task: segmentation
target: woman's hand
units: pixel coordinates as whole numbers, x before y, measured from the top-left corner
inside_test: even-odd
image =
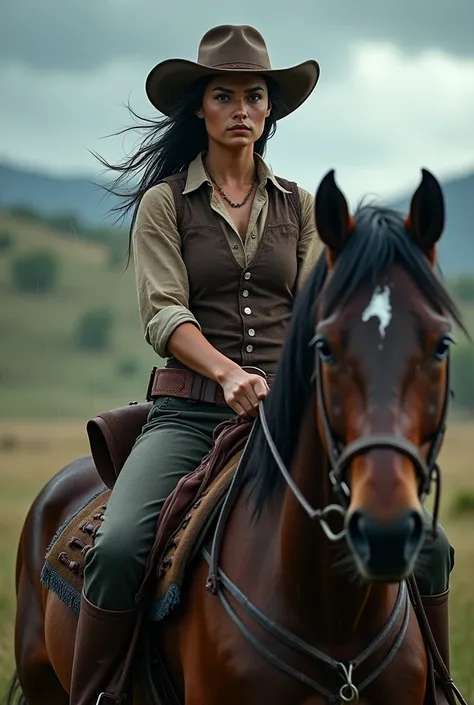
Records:
[[[237,367],[226,373],[220,381],[221,386],[223,390],[226,403],[242,418],[255,417],[257,412],[259,401],[267,395],[269,388],[265,378],[257,374],[250,374],[241,368]]]
[[[168,340],[168,352],[191,369],[215,381],[222,387],[226,403],[242,418],[255,417],[260,400],[266,396],[269,390],[268,384],[263,376],[248,373],[244,369],[215,349],[192,323],[187,322],[178,326],[173,332]]]

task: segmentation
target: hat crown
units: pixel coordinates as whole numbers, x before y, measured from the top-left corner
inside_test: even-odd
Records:
[[[234,68],[252,68],[266,70],[271,70],[271,65],[265,41],[262,35],[253,27],[246,25],[220,25],[209,30],[202,38],[199,46],[198,57],[198,63],[207,67]]]
[[[151,103],[164,114],[171,116],[191,86],[201,79],[219,75],[231,75],[237,72],[257,73],[271,78],[278,87],[280,102],[279,110],[274,112],[277,120],[291,113],[306,100],[318,82],[320,70],[319,65],[315,60],[308,60],[292,67],[281,69],[272,68],[265,41],[260,32],[252,26],[227,24],[214,27],[206,31],[199,44],[197,63],[187,59],[166,59],[157,64],[149,73],[146,80],[146,91]]]

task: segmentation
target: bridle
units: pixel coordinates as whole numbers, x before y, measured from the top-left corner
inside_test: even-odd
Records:
[[[218,566],[221,545],[227,521],[241,488],[247,460],[259,422],[279,471],[301,507],[311,519],[317,519],[326,537],[333,542],[341,541],[346,533],[345,529],[335,534],[327,523],[327,517],[334,512],[345,517],[350,501],[350,488],[347,482],[348,469],[353,459],[376,448],[389,449],[406,456],[412,461],[419,481],[419,498],[422,503],[430,491],[432,483],[437,483],[433,519],[433,533],[436,534],[440,492],[440,472],[436,460],[445,432],[450,393],[450,362],[448,353],[444,400],[439,425],[431,439],[426,459],[413,443],[400,436],[389,434],[376,434],[360,437],[344,447],[337,441],[331,427],[324,396],[321,357],[315,352],[315,377],[317,401],[330,465],[329,476],[333,490],[340,503],[333,503],[321,509],[312,507],[297,486],[280,455],[267,423],[264,402],[260,402],[258,419],[254,423],[219,515],[210,555],[204,547],[203,554],[209,566],[206,588],[219,599],[230,618],[246,638],[263,657],[280,670],[308,686],[326,698],[330,705],[359,701],[359,694],[383,672],[395,656],[407,632],[410,614],[410,601],[406,581],[400,582],[396,603],[388,620],[379,634],[361,654],[347,663],[335,660],[301,639],[269,618],[254,605],[248,599]],[[250,631],[232,607],[223,592],[224,587],[243,609],[261,628],[287,646],[310,659],[326,666],[344,682],[336,695],[313,679],[289,665],[264,646]],[[379,666],[357,686],[353,682],[355,671],[365,663],[388,639],[403,613],[402,623],[395,639]],[[309,344],[315,348],[316,337]]]
[[[440,500],[441,478],[439,467],[436,461],[444,436],[451,392],[450,385],[450,360],[448,352],[443,404],[439,424],[430,441],[430,446],[425,459],[418,447],[406,438],[393,434],[374,434],[360,437],[343,447],[336,439],[330,425],[323,387],[322,361],[316,351],[315,360],[315,376],[318,407],[325,438],[325,443],[331,467],[329,477],[335,491],[345,509],[349,504],[350,492],[347,482],[347,472],[353,459],[374,449],[389,449],[406,456],[412,461],[419,481],[418,490],[419,499],[422,504],[431,490],[432,482],[436,484],[433,518],[433,535],[436,536]],[[301,502],[301,496],[296,487],[295,497],[311,518],[321,516],[323,511],[328,512],[329,506],[324,510],[315,510]],[[281,458],[277,459],[274,451],[278,452],[273,443],[270,447],[278,466],[284,477],[288,481],[283,471]],[[267,442],[273,442],[265,419],[262,425]],[[344,534],[338,534],[330,540],[339,540]],[[316,336],[310,342],[311,347],[316,345]],[[341,505],[330,505],[330,507],[338,507],[337,511],[342,509]],[[262,408],[260,408],[260,416],[262,421]],[[293,492],[292,485],[288,483]]]

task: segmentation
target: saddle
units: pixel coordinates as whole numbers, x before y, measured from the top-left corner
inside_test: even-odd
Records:
[[[196,469],[180,479],[175,489],[167,499],[161,511],[154,543],[147,565],[147,572],[140,591],[151,598],[151,620],[158,621],[164,619],[180,603],[180,593],[189,565],[203,542],[228,489],[253,422],[236,417],[219,424],[214,431],[212,448]],[[89,422],[87,427],[93,459],[105,486],[86,501],[58,530],[47,549],[40,581],[56,594],[62,602],[76,612],[80,609],[86,554],[94,544],[96,534],[104,517],[106,506],[116,480],[147,418],[151,405],[134,403],[111,411],[104,412]]]
[[[102,412],[93,419],[89,420],[86,426],[92,457],[98,472],[103,482],[109,489],[113,489],[116,480],[119,474],[146,422],[152,407],[152,402],[136,402],[132,401],[128,405],[112,410]]]
[[[146,422],[152,407],[152,399],[161,395],[170,395],[187,399],[192,402],[200,401],[226,407],[226,404],[221,387],[211,380],[188,369],[159,368],[155,366],[151,370],[146,393],[146,403],[133,401],[126,405],[113,410],[105,411],[89,421],[86,427],[93,459],[99,475],[108,488],[112,489],[119,474]],[[245,367],[257,374],[264,374],[257,368]],[[266,377],[269,383],[272,379],[271,375]]]
[[[74,610],[79,611],[85,554],[92,546],[111,491],[148,418],[153,405],[151,399],[160,394],[169,394],[190,399],[225,404],[222,393],[200,375],[181,370],[159,370],[155,366],[151,372],[145,402],[131,402],[127,405],[100,413],[86,424],[86,428],[94,465],[105,486],[99,494],[87,501],[54,538],[47,551],[46,560],[42,573],[42,582]],[[179,593],[187,565],[197,550],[228,488],[240,454],[250,433],[252,422],[236,416],[219,424],[214,430],[211,450],[196,469],[181,479],[166,501],[161,511],[154,544],[148,561],[147,572],[141,588],[143,592],[158,579],[157,604],[154,609],[155,620],[165,617],[179,600]]]

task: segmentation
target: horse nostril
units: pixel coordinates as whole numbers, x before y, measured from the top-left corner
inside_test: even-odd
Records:
[[[412,510],[407,513],[405,520],[406,524],[406,538],[404,554],[405,559],[408,560],[418,548],[421,542],[424,531],[424,526],[422,516],[420,512],[416,510]]]
[[[370,561],[370,546],[366,532],[366,522],[364,514],[361,510],[356,510],[350,515],[347,526],[347,532],[349,541],[353,549],[364,563]]]

